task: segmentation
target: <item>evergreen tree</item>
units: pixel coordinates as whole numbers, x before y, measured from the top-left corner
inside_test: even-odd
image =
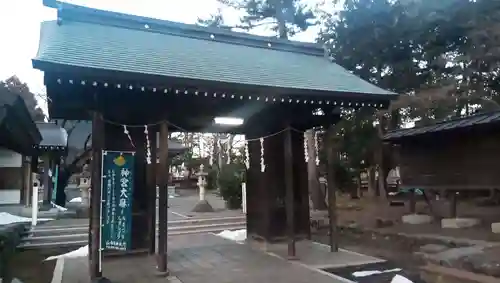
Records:
[[[233,8],[239,11],[244,11],[245,15],[240,18],[240,23],[234,26],[229,26],[225,24],[224,18],[220,9],[208,19],[199,19],[198,24],[206,26],[212,26],[224,28],[238,28],[248,31],[260,26],[269,26],[271,30],[275,32],[276,36],[280,38],[287,38],[294,35],[299,32],[307,30],[307,28],[316,24],[315,16],[310,8],[309,8],[299,0],[218,0],[218,2],[228,7]]]

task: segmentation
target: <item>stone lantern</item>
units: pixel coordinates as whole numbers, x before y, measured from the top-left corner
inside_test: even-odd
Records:
[[[89,198],[90,200],[90,190],[91,184],[90,173],[85,169],[87,169],[87,165],[85,165],[82,173],[80,176],[78,188],[79,188],[81,195],[82,203],[81,201],[82,206],[87,207],[89,207],[90,203]]]
[[[214,212],[213,208],[205,198],[205,195],[207,183],[206,178],[208,175],[208,173],[204,171],[204,166],[202,163],[200,166],[199,172],[197,172],[198,179],[198,183],[197,184],[199,188],[199,200],[198,202],[192,210],[192,212]]]

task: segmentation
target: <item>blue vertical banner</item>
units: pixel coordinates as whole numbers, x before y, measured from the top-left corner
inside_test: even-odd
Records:
[[[52,178],[53,186],[52,194],[51,196],[51,200],[54,204],[56,202],[58,185],[59,166],[60,165],[56,165],[55,168],[55,172]]]
[[[101,208],[101,248],[105,250],[121,250],[123,251],[130,250],[131,246],[132,213],[132,209],[134,178],[134,172],[135,152],[103,151],[102,158]]]

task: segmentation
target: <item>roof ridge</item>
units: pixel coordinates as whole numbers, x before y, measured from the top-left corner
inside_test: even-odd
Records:
[[[324,49],[320,44],[287,40],[233,31],[212,27],[205,27],[196,25],[157,19],[146,17],[91,8],[59,1],[55,0],[44,0],[44,4],[49,7],[58,8],[58,23],[63,24],[65,20],[120,27],[148,32],[164,33],[184,37],[194,37],[202,40],[217,41],[235,44],[300,53],[316,56],[324,56]]]
[[[472,115],[461,117],[457,117],[450,119],[442,119],[428,125],[423,125],[415,127],[409,128],[402,128],[388,131],[387,134],[402,131],[413,130],[422,129],[428,127],[433,127],[444,124],[449,123],[451,123],[463,121],[470,119],[472,119],[483,116],[487,116],[500,113],[500,110],[493,110],[495,111],[480,112]]]
[[[500,112],[500,110],[494,110],[496,111],[479,112],[471,115],[460,117],[456,117],[446,120],[448,119],[442,119],[436,122],[435,124],[440,124],[450,122],[454,122],[468,119],[473,118],[479,117],[480,116],[494,114]]]

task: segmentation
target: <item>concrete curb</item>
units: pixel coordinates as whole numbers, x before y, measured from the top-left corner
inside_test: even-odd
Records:
[[[52,283],[61,283],[62,281],[64,267],[64,263],[65,261],[64,257],[61,257],[57,259],[55,267],[53,272],[53,276],[51,282]]]
[[[300,266],[309,270],[320,273],[324,275],[344,283],[357,283],[355,282],[350,280],[339,276],[334,274],[329,273],[323,270],[315,268],[305,264],[298,261],[291,261],[284,258],[274,253],[270,252],[264,251],[267,255],[275,257],[288,262],[295,265]]]

